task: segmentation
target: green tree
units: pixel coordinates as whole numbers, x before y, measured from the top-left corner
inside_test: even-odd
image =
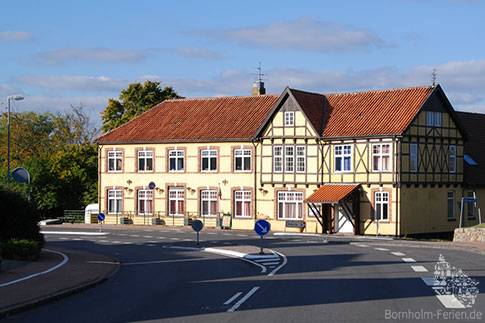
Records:
[[[165,87],[162,89],[159,82],[146,81],[143,85],[140,83],[131,83],[127,89],[122,90],[118,100],[113,99],[109,99],[108,105],[102,113],[102,118],[103,124],[101,128],[102,132],[109,132],[148,110],[159,103],[167,99],[172,99],[181,98],[173,89],[172,87]]]

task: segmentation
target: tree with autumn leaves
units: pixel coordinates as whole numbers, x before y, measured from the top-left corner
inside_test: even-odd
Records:
[[[11,152],[10,156],[11,170],[17,167],[24,167],[31,173],[32,193],[32,202],[42,218],[61,217],[64,209],[84,209],[87,204],[97,202],[97,186],[98,162],[97,147],[92,141],[99,133],[92,123],[82,106],[78,107],[72,107],[69,111],[62,113],[15,112],[11,114]],[[127,89],[122,90],[118,100],[109,99],[108,105],[101,114],[103,124],[100,130],[107,132],[127,122],[166,99],[181,98],[171,87],[161,88],[160,82],[147,81],[143,84],[139,83],[130,84]],[[6,188],[7,166],[7,113],[0,115],[0,185]],[[8,189],[16,191],[26,196],[27,192],[27,183],[21,184],[12,181]]]

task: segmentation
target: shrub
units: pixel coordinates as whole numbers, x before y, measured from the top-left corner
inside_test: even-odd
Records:
[[[7,241],[0,243],[1,256],[6,259],[21,260],[33,260],[37,258],[40,254],[41,249],[42,245],[38,241],[23,239],[11,239]]]
[[[1,210],[0,215],[0,243],[4,243],[12,239],[16,239],[20,240],[24,239],[28,240],[32,240],[38,243],[40,248],[42,248],[44,243],[44,239],[37,224],[39,219],[37,212],[32,205],[28,202],[19,194],[15,192],[9,191],[0,187],[0,206]]]

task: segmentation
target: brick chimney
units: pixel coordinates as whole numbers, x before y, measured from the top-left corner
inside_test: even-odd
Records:
[[[252,96],[266,95],[266,91],[264,86],[264,82],[260,81],[255,81],[257,82],[253,82],[252,92]]]

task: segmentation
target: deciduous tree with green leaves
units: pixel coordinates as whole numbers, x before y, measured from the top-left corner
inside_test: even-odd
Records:
[[[143,113],[164,100],[171,99],[181,98],[173,89],[172,87],[165,87],[162,89],[159,82],[147,81],[143,84],[139,83],[133,83],[129,85],[127,89],[122,90],[118,100],[113,99],[109,99],[108,105],[102,113],[102,120],[103,124],[101,128],[102,132],[108,132],[118,127]]]

